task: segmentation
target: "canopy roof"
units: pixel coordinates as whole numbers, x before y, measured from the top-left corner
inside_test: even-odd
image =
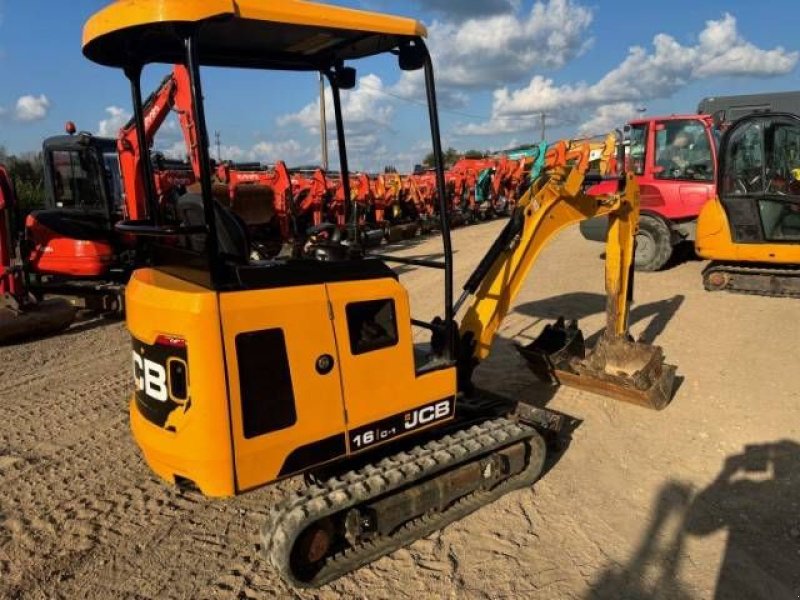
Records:
[[[215,66],[316,70],[330,66],[335,60],[359,58],[385,52],[410,39],[427,35],[425,27],[416,20],[298,0],[117,0],[91,17],[84,27],[83,52],[90,60],[109,66],[122,67],[134,64],[183,62],[185,57],[184,39],[186,31],[200,25],[199,50],[201,64]]]

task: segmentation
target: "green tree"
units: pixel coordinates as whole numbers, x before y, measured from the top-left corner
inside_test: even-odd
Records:
[[[445,168],[450,168],[458,161],[461,155],[456,149],[449,147],[444,153],[444,158]],[[423,160],[423,165],[430,168],[435,167],[435,157],[433,152],[430,152]]]
[[[23,211],[44,206],[44,172],[43,159],[41,153],[32,152],[16,156],[7,157],[7,165],[11,179],[15,187],[18,204]]]

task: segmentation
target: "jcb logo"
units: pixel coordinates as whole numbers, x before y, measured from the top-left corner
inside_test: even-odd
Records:
[[[451,414],[451,404],[449,400],[445,400],[433,405],[428,406],[412,411],[406,415],[404,425],[405,429],[408,430],[446,418]]]
[[[137,392],[143,391],[148,397],[159,402],[166,402],[169,398],[167,383],[167,375],[165,367],[141,356],[134,349],[133,354],[133,363],[134,379]]]

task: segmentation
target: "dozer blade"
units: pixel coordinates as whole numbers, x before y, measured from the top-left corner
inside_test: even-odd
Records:
[[[77,310],[68,300],[57,298],[52,298],[44,301],[30,308],[23,310],[14,310],[8,306],[0,306],[0,345],[21,341],[27,339],[55,334],[66,328],[74,321]]]
[[[662,348],[631,341],[627,339],[603,336],[593,350],[587,354],[582,333],[574,321],[567,326],[562,318],[553,325],[548,325],[540,336],[529,345],[518,349],[535,375],[546,383],[566,385],[660,411],[668,405],[672,397],[676,367],[665,363]]]

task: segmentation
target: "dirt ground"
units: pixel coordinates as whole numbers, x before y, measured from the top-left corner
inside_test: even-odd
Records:
[[[126,396],[131,385],[129,342],[122,323],[86,323],[59,337],[0,349],[0,596],[12,598],[416,598],[631,598],[635,599],[734,598],[797,599],[800,587],[800,301],[705,293],[700,282],[701,262],[689,261],[660,274],[640,274],[631,325],[634,335],[663,346],[668,360],[676,365],[682,382],[672,405],[658,413],[568,389],[552,390],[536,382],[511,344],[533,338],[545,322],[562,314],[580,318],[586,334],[602,329],[603,248],[583,241],[575,230],[562,235],[542,256],[503,329],[492,357],[476,373],[481,387],[563,411],[580,422],[569,446],[534,489],[514,493],[442,531],[316,592],[295,592],[279,582],[259,555],[257,531],[270,504],[293,483],[289,482],[226,502],[181,494],[150,475],[129,434]],[[455,232],[457,276],[462,281],[502,226],[499,221]],[[401,277],[411,291],[415,317],[432,317],[441,307],[437,272],[407,269]],[[407,256],[439,253],[435,239],[405,249]]]

